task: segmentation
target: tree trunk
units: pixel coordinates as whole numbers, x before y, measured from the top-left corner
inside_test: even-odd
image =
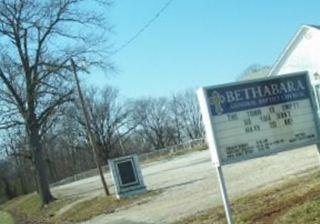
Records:
[[[21,188],[21,190],[22,194],[26,194],[28,193],[28,189],[27,188],[25,179],[21,172],[22,172],[22,169],[19,168],[18,175]]]
[[[11,199],[15,197],[16,195],[9,182],[6,178],[4,178],[3,176],[2,181],[4,184],[6,198],[10,200]]]
[[[32,153],[36,172],[38,189],[42,202],[43,205],[48,204],[54,200],[54,198],[51,193],[50,191],[48,179],[47,171],[43,157],[42,146],[40,142],[40,138],[39,134],[38,129],[34,128],[31,128],[29,134],[28,132],[28,137],[30,150]]]

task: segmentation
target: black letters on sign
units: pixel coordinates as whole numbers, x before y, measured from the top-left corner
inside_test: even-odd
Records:
[[[126,161],[117,164],[121,180],[122,185],[125,185],[136,182],[136,179],[132,164],[132,162],[130,161]]]

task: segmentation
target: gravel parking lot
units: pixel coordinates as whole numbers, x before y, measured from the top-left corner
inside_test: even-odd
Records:
[[[210,161],[209,150],[195,152],[169,159],[142,165],[142,171],[148,190],[161,190],[161,193],[145,203],[135,205],[125,209],[121,209],[111,214],[101,215],[84,223],[91,224],[135,224],[170,223],[192,215],[204,210],[206,210],[222,203],[218,186],[216,172]],[[299,174],[319,164],[319,157],[315,146],[311,146],[266,157],[224,166],[223,169],[230,198],[242,196],[252,190],[271,185],[286,178],[294,178],[294,174]],[[54,188],[55,195],[67,197],[76,195],[79,196],[88,197],[103,194],[98,176]],[[108,183],[112,182],[109,174],[106,174]],[[114,186],[110,186],[112,193]]]

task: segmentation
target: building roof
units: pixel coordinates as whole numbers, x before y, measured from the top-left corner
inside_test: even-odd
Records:
[[[302,25],[296,33],[283,51],[278,58],[274,64],[271,68],[267,66],[261,68],[256,71],[249,72],[239,78],[238,80],[247,80],[261,78],[276,75],[281,68],[283,64],[284,64],[286,60],[297,46],[299,43],[301,39],[307,31],[311,29],[313,30],[320,31],[320,26],[316,25]]]
[[[271,76],[276,75],[281,68],[283,64],[284,64],[286,60],[293,51],[296,48],[300,41],[303,37],[306,32],[312,29],[313,30],[320,31],[320,26],[316,25],[302,25],[298,31],[296,33],[287,46],[282,53],[278,58],[272,67],[272,68],[269,73],[268,76]]]
[[[320,26],[318,25],[305,25],[303,26],[315,28],[320,30]]]

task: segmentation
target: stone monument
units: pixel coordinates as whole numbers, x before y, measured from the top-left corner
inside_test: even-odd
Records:
[[[109,166],[111,173],[112,178],[115,186],[115,194],[118,199],[126,197],[144,193],[146,192],[146,188],[144,184],[143,178],[139,164],[139,160],[137,155],[128,155],[130,156],[119,157],[115,159],[109,160],[108,161]]]

